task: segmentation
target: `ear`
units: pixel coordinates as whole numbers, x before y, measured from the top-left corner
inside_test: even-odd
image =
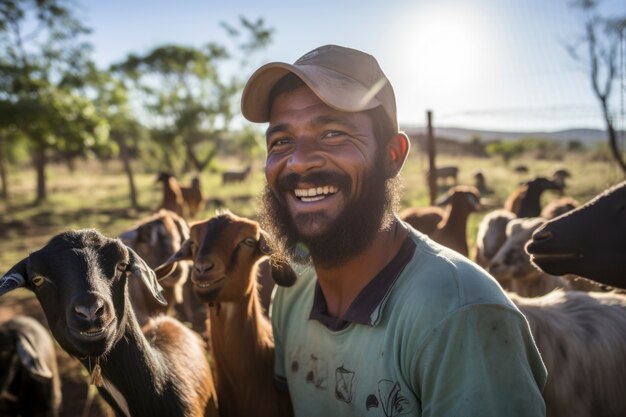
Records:
[[[178,251],[172,255],[169,259],[165,261],[162,265],[158,266],[155,270],[156,275],[159,280],[164,278],[170,275],[175,269],[179,261],[186,260],[192,260],[192,240],[187,238],[183,243]]]
[[[155,273],[135,251],[128,247],[127,248],[129,252],[130,260],[129,267],[130,271],[134,276],[138,277],[150,292],[156,301],[165,306],[167,305],[167,302],[163,296],[163,289],[158,282]]]
[[[450,203],[451,194],[445,194],[436,199],[433,203],[433,205],[438,206],[444,206]]]
[[[44,358],[40,356],[34,346],[34,343],[27,336],[20,332],[17,333],[16,347],[17,353],[21,363],[28,372],[35,377],[48,380],[53,377],[53,373],[45,362]]]
[[[277,285],[284,287],[288,287],[292,286],[295,282],[297,278],[295,271],[285,262],[279,264],[270,261],[270,271],[272,278]]]
[[[0,296],[13,290],[20,287],[24,287],[26,283],[27,274],[26,265],[28,258],[24,258],[16,264],[0,278]]]
[[[397,176],[401,169],[408,155],[410,148],[410,141],[406,134],[402,132],[398,132],[387,142],[386,148],[388,167],[388,177],[391,178]]]
[[[259,245],[259,249],[262,253],[266,255],[270,255],[272,254],[272,250],[270,245],[269,244],[270,239],[268,234],[265,231],[261,230],[260,233]]]

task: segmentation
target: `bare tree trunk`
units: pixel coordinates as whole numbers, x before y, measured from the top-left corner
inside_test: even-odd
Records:
[[[607,129],[609,143],[612,154],[615,160],[620,167],[624,175],[626,176],[626,164],[624,161],[623,156],[620,150],[618,145],[617,134],[613,126],[612,121],[609,115],[609,111],[605,100],[601,100],[603,116],[604,116],[605,122]]]
[[[437,187],[437,177],[435,160],[436,154],[436,148],[433,130],[432,121],[432,111],[427,111],[427,144],[429,164],[428,181],[430,200],[430,204],[433,205],[437,197],[438,192]]]
[[[5,148],[6,144],[4,135],[0,131],[0,181],[2,188],[1,193],[0,191],[0,196],[3,200],[8,202],[9,200],[8,175],[6,167],[6,163]]]
[[[124,166],[124,170],[128,178],[130,193],[129,198],[130,196],[131,207],[134,209],[138,209],[137,193],[134,180],[134,176],[127,147],[125,138],[121,135],[115,135],[113,137],[120,147],[120,156]]]
[[[37,183],[35,204],[39,204],[43,202],[47,199],[46,179],[45,170],[46,163],[45,148],[43,147],[38,147],[35,151],[33,157],[33,161],[35,166],[36,174],[36,179]]]

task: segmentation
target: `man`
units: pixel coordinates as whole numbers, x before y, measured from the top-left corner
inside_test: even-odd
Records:
[[[293,287],[276,290],[271,313],[275,342],[275,379],[288,387],[296,416],[537,416],[546,414],[541,394],[547,374],[530,333],[527,322],[490,276],[465,258],[437,244],[397,219],[399,173],[410,149],[407,136],[398,131],[395,98],[391,85],[373,56],[348,48],[328,44],[309,52],[292,64],[270,63],[258,69],[249,79],[242,96],[242,114],[252,122],[270,122],[267,131],[266,187],[261,213],[264,226],[274,238],[274,251],[297,263],[298,281]]]

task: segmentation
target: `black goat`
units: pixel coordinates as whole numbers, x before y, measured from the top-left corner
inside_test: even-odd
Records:
[[[31,416],[52,417],[58,417],[62,399],[61,386],[54,344],[47,329],[36,320],[30,317],[18,315],[0,325],[0,415],[5,416],[18,416],[27,417]]]
[[[547,222],[533,234],[525,249],[531,256],[531,261],[545,272],[556,275],[575,274],[610,286],[626,289],[626,182],[622,182],[602,192],[586,204]]]
[[[142,333],[131,306],[128,294],[128,279],[139,279],[147,286],[155,299],[165,302],[154,273],[137,254],[116,239],[107,238],[93,229],[66,232],[55,236],[42,248],[32,253],[12,267],[0,280],[0,296],[20,286],[34,292],[46,316],[51,332],[61,347],[69,354],[79,359],[83,365],[92,372],[92,380],[118,416],[178,416],[197,417],[217,414],[212,376],[206,356],[204,344],[196,334],[173,318],[161,316],[148,323]]]

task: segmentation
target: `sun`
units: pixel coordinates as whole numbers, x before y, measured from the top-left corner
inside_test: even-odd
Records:
[[[421,7],[406,15],[395,29],[393,35],[395,52],[402,56],[403,85],[419,94],[422,98],[429,97],[428,106],[436,108],[443,103],[456,102],[460,105],[471,94],[476,98],[475,86],[479,83],[484,83],[488,77],[496,72],[495,53],[495,44],[499,41],[489,34],[490,25],[488,17],[469,7],[464,7],[458,3],[453,7],[444,4]]]

